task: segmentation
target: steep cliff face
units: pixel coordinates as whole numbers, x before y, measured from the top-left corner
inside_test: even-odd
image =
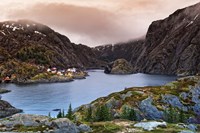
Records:
[[[134,65],[136,71],[148,73],[165,74],[195,74],[200,73],[200,3],[183,9],[179,9],[167,18],[163,20],[154,21],[150,26],[147,33],[146,38],[145,44],[140,56],[138,57],[136,65]]]
[[[18,21],[8,21],[0,23],[0,63],[4,63],[11,59],[15,59],[24,62],[33,63],[38,65],[51,66],[56,66],[62,68],[73,66],[78,67],[92,67],[100,65],[100,62],[95,58],[96,56],[92,50],[92,49],[86,46],[82,45],[78,45],[71,43],[67,37],[56,32],[50,28],[44,25],[31,21],[23,20]]]

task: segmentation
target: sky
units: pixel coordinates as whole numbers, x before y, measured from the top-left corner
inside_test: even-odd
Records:
[[[72,42],[79,44],[84,44],[90,46],[94,46],[108,44],[112,44],[120,42],[125,42],[139,38],[144,37],[147,31],[149,26],[153,21],[166,18],[171,14],[178,9],[195,4],[199,2],[199,0],[29,0],[1,0],[0,5],[1,13],[0,17],[0,21],[14,20],[25,19],[29,19],[46,25],[50,27],[56,31],[67,36]]]

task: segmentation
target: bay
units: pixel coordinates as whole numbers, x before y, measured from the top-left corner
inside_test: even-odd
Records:
[[[2,95],[2,99],[7,101],[17,108],[23,109],[24,113],[33,114],[46,115],[50,112],[54,116],[58,113],[53,111],[55,109],[63,109],[66,111],[71,102],[73,109],[83,104],[86,104],[100,97],[106,96],[111,93],[121,91],[129,87],[157,86],[165,84],[176,79],[176,76],[157,75],[141,74],[141,73],[129,75],[112,75],[104,74],[102,70],[92,70],[88,71],[89,75],[86,79],[78,80],[72,81],[74,82],[60,83],[34,84],[25,85],[7,84],[1,84],[0,87],[8,89],[13,92],[7,93]]]

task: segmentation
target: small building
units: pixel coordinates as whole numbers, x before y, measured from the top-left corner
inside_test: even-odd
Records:
[[[59,71],[58,70],[57,75],[62,76],[63,76],[63,73]]]
[[[51,73],[56,74],[57,73],[57,69],[58,68],[54,67],[52,68],[51,69]]]
[[[51,72],[51,69],[49,68],[48,67],[47,72]]]
[[[76,68],[71,68],[67,69],[68,72],[72,72],[75,73],[77,71]]]

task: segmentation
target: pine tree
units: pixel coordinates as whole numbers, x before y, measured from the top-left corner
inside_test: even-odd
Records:
[[[179,122],[184,123],[185,123],[185,122],[187,119],[187,117],[184,112],[183,109],[181,109],[179,115]]]
[[[86,114],[86,121],[91,122],[93,121],[92,111],[92,107],[90,106],[87,111]]]
[[[127,119],[133,121],[135,120],[136,122],[137,118],[136,113],[134,109],[127,107],[123,107],[121,117],[123,119]]]
[[[121,118],[124,119],[128,119],[129,115],[129,108],[125,106],[125,107],[122,108]]]
[[[105,105],[101,106],[100,105],[97,109],[96,113],[95,114],[96,118],[95,116],[96,119],[94,120],[99,121],[107,121],[111,120],[111,117],[109,108]]]
[[[70,103],[66,117],[71,120],[73,120],[73,115],[71,103]]]
[[[49,117],[51,118],[51,113],[49,111],[48,116]]]
[[[169,123],[176,123],[180,121],[180,112],[179,114],[178,110],[174,109],[176,108],[170,107],[168,110],[164,111],[164,115],[165,121],[167,121]]]
[[[61,110],[60,110],[57,115],[57,118],[62,118],[62,114]]]
[[[62,111],[62,117],[65,117],[64,108]]]
[[[129,118],[128,119],[132,121],[137,121],[137,117],[136,113],[134,109],[130,109],[129,112]]]

